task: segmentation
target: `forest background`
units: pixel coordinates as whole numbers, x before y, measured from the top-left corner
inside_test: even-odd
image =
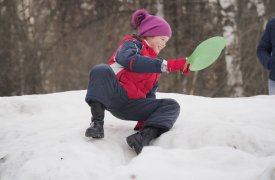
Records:
[[[185,57],[190,55],[197,45],[202,41],[210,37],[219,35],[226,37],[226,47],[218,61],[208,68],[197,72],[193,72],[190,76],[184,77],[181,73],[163,74],[158,92],[170,92],[211,97],[240,97],[267,94],[267,81],[268,73],[262,66],[256,56],[256,48],[267,21],[275,15],[275,0],[270,0],[0,0],[0,96],[7,96],[48,93],[72,90],[86,89],[90,70],[95,64],[106,63],[121,40],[126,35],[136,33],[130,24],[131,14],[137,9],[144,8],[153,14],[164,17],[172,27],[173,36],[159,56],[165,59]]]

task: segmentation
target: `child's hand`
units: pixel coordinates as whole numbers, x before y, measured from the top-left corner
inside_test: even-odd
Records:
[[[178,58],[180,59],[171,59],[167,61],[167,68],[168,72],[172,72],[181,71],[186,75],[188,75],[190,72],[190,64],[187,63],[186,59],[182,58]]]
[[[189,75],[191,71],[190,70],[190,64],[186,63],[187,65],[186,69],[184,70],[183,71],[184,76],[185,75]]]

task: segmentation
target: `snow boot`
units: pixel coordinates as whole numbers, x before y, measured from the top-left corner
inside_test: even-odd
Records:
[[[128,145],[133,149],[134,149],[137,154],[139,154],[142,150],[144,146],[148,146],[152,140],[160,136],[162,133],[161,129],[152,127],[148,127],[143,130],[127,137],[126,140]]]
[[[99,138],[103,138],[104,136],[104,127],[103,129],[104,121],[104,115],[105,109],[104,105],[98,102],[91,102],[90,104],[92,116],[92,121],[89,128],[87,128],[85,135],[86,137]]]

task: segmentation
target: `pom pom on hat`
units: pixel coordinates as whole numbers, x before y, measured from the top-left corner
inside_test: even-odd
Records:
[[[136,11],[135,11],[132,16],[131,21],[132,26],[138,31],[138,35],[143,36],[166,36],[171,37],[172,35],[172,31],[170,26],[167,22],[167,21],[162,18],[158,16],[150,15],[149,12],[144,9],[140,9]]]
[[[144,10],[146,9],[141,9],[136,11],[135,11],[132,16],[131,21],[132,26],[136,29],[137,28],[138,28],[143,20],[149,15],[148,11]]]

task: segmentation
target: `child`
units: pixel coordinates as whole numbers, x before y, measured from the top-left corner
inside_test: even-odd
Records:
[[[156,92],[158,85],[160,74],[164,72],[173,72],[180,71],[186,74],[190,73],[189,65],[184,58],[169,60],[168,61],[157,58],[158,53],[165,47],[172,34],[169,24],[161,17],[151,15],[145,10],[141,9],[133,13],[131,23],[137,30],[138,35],[130,36],[126,36],[119,45],[117,50],[113,54],[110,59],[108,65],[104,64],[96,65],[92,70],[90,74],[90,79],[85,100],[91,108],[92,118],[91,126],[87,129],[85,134],[87,137],[100,138],[104,138],[104,131],[103,127],[104,121],[104,113],[105,109],[109,111],[116,117],[120,119],[139,121],[142,126],[140,131],[127,137],[127,142],[130,147],[134,149],[138,155],[144,146],[149,145],[150,141],[158,137],[163,133],[171,129],[179,115],[180,111],[180,106],[174,99],[156,99]]]

